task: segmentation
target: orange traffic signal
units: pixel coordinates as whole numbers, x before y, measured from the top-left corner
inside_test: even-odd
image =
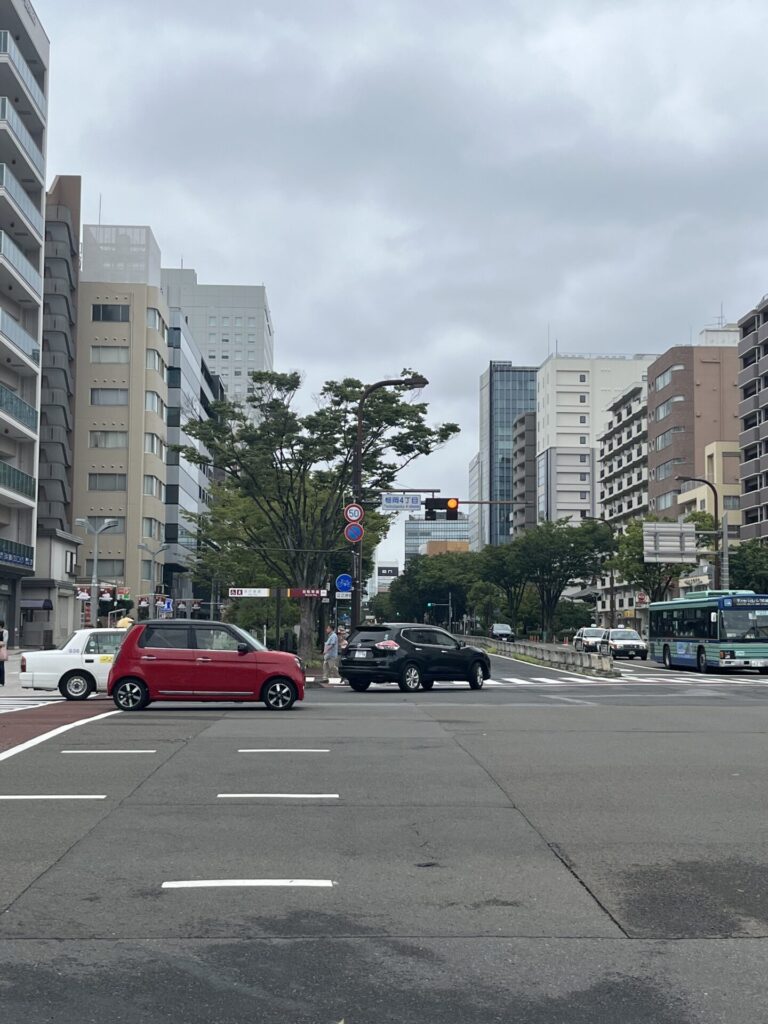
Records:
[[[459,511],[459,498],[449,498],[446,502],[446,520],[457,520]]]

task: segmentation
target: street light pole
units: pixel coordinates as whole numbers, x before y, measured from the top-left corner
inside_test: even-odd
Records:
[[[100,534],[118,525],[117,519],[111,518],[106,518],[99,527],[94,527],[88,518],[77,518],[74,523],[93,537],[90,613],[92,627],[96,627],[98,623],[98,574],[99,540]]]
[[[161,544],[154,549],[144,542],[137,545],[138,549],[146,551],[150,555],[151,563],[151,579],[152,587],[155,588],[156,584],[156,573],[155,569],[157,561],[157,557],[164,551],[168,549],[170,545],[166,543]],[[157,592],[153,588],[153,593]]]
[[[380,380],[364,388],[357,406],[357,415],[356,438],[353,454],[352,477],[352,489],[354,502],[362,505],[363,497],[362,472],[364,433],[363,413],[366,401],[377,390],[387,387],[411,389],[422,388],[430,382],[420,374],[412,377]],[[353,548],[352,626],[360,622],[362,610],[362,548],[359,541]]]
[[[719,495],[716,487],[712,482],[705,478],[677,475],[675,479],[682,482],[692,482],[704,484],[711,490],[713,497],[714,512],[713,517],[714,541],[715,590],[721,589],[721,562],[719,542],[720,525],[719,516]],[[726,533],[723,542],[726,546],[728,543],[727,534]]]

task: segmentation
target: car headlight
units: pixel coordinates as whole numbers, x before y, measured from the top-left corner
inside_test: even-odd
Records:
[[[298,658],[299,657],[294,656],[294,659],[297,666],[302,672],[304,668],[302,661]]]

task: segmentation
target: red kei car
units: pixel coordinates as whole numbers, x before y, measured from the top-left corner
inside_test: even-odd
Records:
[[[114,659],[107,683],[107,691],[121,711],[139,711],[155,700],[209,701],[230,702],[263,701],[269,710],[289,710],[296,700],[304,700],[305,676],[301,661],[292,654],[268,650],[249,634],[233,625],[219,622],[181,619],[177,620],[151,620],[138,623],[128,631]]]

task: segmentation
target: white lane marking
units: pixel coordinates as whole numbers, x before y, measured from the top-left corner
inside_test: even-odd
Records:
[[[166,889],[193,888],[222,887],[304,887],[331,888],[338,883],[331,880],[319,879],[212,879],[210,880],[189,880],[169,881],[162,883],[161,888]]]
[[[330,799],[339,799],[339,794],[325,793],[306,794],[290,793],[220,793],[216,796],[221,799]]]
[[[76,721],[56,728],[50,731],[0,753],[0,762],[29,749],[45,741],[61,734],[73,728],[94,722],[116,714],[122,713],[116,710]]]
[[[38,701],[18,702],[7,700],[0,704],[0,714],[4,714],[39,708],[47,706],[53,703],[62,702],[62,700],[56,701]]]
[[[576,699],[558,695],[547,695],[547,699],[557,701],[565,702],[569,704],[573,704],[585,706],[595,706],[593,702],[580,699]]]
[[[503,677],[503,682],[518,685],[533,685],[533,680],[513,677]]]
[[[80,750],[72,749],[70,750],[62,750],[60,754],[114,754],[121,755],[126,754],[130,755],[135,754],[153,754],[158,752],[154,749],[112,750],[102,749],[88,750]]]
[[[329,749],[292,748],[291,748],[247,748],[243,749],[239,749],[238,753],[242,754],[263,753],[298,753],[317,754],[330,753]]]
[[[15,800],[101,800],[106,799],[106,795],[47,795],[33,794],[31,795],[0,795],[0,800],[4,801]]]

